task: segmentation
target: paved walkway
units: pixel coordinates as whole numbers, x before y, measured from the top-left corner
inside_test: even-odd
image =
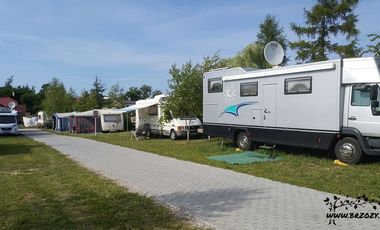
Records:
[[[336,219],[337,226],[328,225],[328,219],[326,219],[327,207],[323,201],[328,196],[331,200],[333,195],[306,188],[295,186],[205,165],[183,161],[135,150],[81,138],[56,135],[36,130],[28,130],[21,132],[27,136],[44,143],[71,157],[86,167],[92,169],[116,180],[133,190],[155,198],[175,207],[217,229],[380,229],[380,219],[371,220],[359,219]],[[375,211],[371,209],[361,209],[362,212]]]

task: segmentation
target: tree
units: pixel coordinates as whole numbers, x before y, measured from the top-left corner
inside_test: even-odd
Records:
[[[309,10],[304,9],[304,13],[306,26],[296,25],[295,23],[291,23],[291,28],[297,35],[299,40],[303,35],[313,40],[300,40],[290,43],[290,48],[297,50],[296,60],[303,62],[310,62],[328,60],[327,54],[335,53],[342,57],[355,57],[360,56],[361,50],[357,45],[357,36],[360,31],[356,28],[356,24],[358,21],[358,16],[353,12],[357,5],[359,0],[318,0],[316,4]],[[336,37],[339,35],[343,35],[348,42],[348,44],[340,45],[331,41],[331,37]]]
[[[259,68],[269,68],[272,66],[266,62],[264,56],[264,49],[266,44],[272,41],[277,41],[283,47],[285,54],[285,56],[282,65],[286,65],[288,61],[288,58],[286,57],[286,53],[288,45],[288,42],[284,33],[283,27],[280,26],[278,21],[274,15],[270,15],[268,14],[264,20],[260,25],[260,29],[257,35],[257,40],[256,45],[260,47],[258,47],[258,50],[262,51],[260,53],[260,59],[256,57],[257,64]]]
[[[13,75],[11,76],[5,80],[3,87],[0,87],[0,96],[14,97],[13,96],[14,89],[13,85],[14,77]]]
[[[377,41],[377,43],[373,45],[369,45],[367,46],[368,50],[365,52],[370,52],[374,54],[376,56],[380,56],[380,35],[376,34],[369,34],[368,37],[369,37],[371,42],[373,42]]]
[[[264,21],[259,25],[260,29],[257,35],[257,41],[252,43],[248,45],[234,57],[228,60],[228,67],[248,67],[259,68],[263,69],[273,67],[265,60],[264,53],[264,49],[266,44],[271,41],[275,41],[279,42],[282,46],[286,53],[288,43],[282,27],[280,27],[276,17],[271,15],[267,15]],[[286,64],[288,60],[285,55],[283,64]]]
[[[267,63],[264,57],[263,52],[264,46],[260,45],[256,43],[252,43],[247,46],[240,52],[234,57],[229,59],[228,62],[228,66],[231,67],[243,67],[262,68],[268,68],[272,66],[268,63]]]
[[[142,92],[141,91],[138,87],[130,87],[128,91],[126,92],[126,96],[129,100],[136,101],[141,99]]]
[[[63,84],[59,79],[55,78],[53,78],[46,90],[45,95],[45,97],[42,101],[42,106],[43,110],[47,113],[48,117],[56,112],[68,112],[72,110],[73,101],[70,99],[70,95],[67,93]]]
[[[163,94],[161,90],[156,89],[154,90],[153,90],[151,94],[152,96],[153,97],[157,95]]]
[[[202,110],[203,90],[203,73],[218,68],[227,66],[227,59],[221,58],[218,51],[213,57],[204,57],[202,64],[193,64],[190,60],[179,68],[175,63],[169,71],[171,78],[168,82],[168,86],[171,91],[170,95],[167,99],[165,110],[170,110],[175,117],[184,117],[193,116],[201,118],[203,114]]]
[[[93,83],[93,87],[91,90],[91,95],[92,93],[96,100],[96,104],[94,108],[91,109],[101,109],[104,105],[104,97],[103,93],[105,92],[106,88],[105,84],[102,82],[98,76],[97,77],[96,75],[95,80]]]
[[[152,92],[152,87],[148,85],[145,85],[145,84],[140,87],[141,94],[140,99],[146,99],[150,97]]]
[[[77,112],[87,111],[96,108],[97,104],[96,99],[96,95],[91,93],[90,92],[86,90],[82,90],[81,94],[77,100],[77,101],[75,104],[74,110],[79,111]]]
[[[109,92],[108,97],[108,104],[110,108],[121,108],[125,106],[125,96],[124,89],[117,83],[113,85],[112,85]]]

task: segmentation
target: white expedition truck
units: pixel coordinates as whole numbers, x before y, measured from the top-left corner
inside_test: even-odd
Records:
[[[203,128],[205,133],[210,136],[219,136],[229,138],[236,142],[240,149],[249,149],[252,142],[271,144],[277,144],[316,148],[334,151],[337,158],[343,162],[353,164],[359,162],[364,155],[380,156],[380,110],[379,106],[380,58],[356,58],[335,60],[260,70],[237,68],[217,70],[205,73],[203,79]]]

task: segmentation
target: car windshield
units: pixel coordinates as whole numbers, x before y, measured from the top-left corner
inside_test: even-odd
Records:
[[[0,124],[9,124],[16,123],[16,118],[15,116],[11,116],[8,115],[4,116],[0,116]]]

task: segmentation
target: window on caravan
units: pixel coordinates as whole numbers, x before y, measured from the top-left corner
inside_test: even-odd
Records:
[[[208,82],[208,93],[215,93],[222,92],[223,90],[223,83],[221,78],[215,78],[213,79],[209,79]]]
[[[369,106],[370,104],[370,86],[368,85],[354,85],[352,88],[352,94],[351,101],[351,105],[356,106]]]
[[[104,115],[104,122],[115,123],[115,122],[117,123],[121,121],[121,116],[119,115],[113,114],[109,114],[111,115]]]
[[[257,96],[258,94],[258,82],[250,82],[248,83],[241,83],[240,86],[240,95],[241,97],[250,96]]]
[[[285,94],[310,94],[312,91],[312,77],[303,77],[301,78],[295,78],[285,79]]]
[[[158,115],[158,107],[157,105],[153,105],[153,106],[148,107],[148,113],[150,116],[154,116]]]

